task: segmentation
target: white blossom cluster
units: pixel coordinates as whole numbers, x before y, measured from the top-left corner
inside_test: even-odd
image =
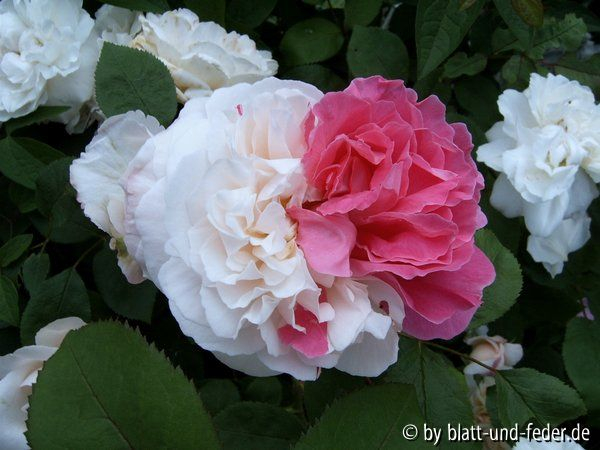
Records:
[[[184,9],[169,11],[161,15],[140,13],[107,5],[102,6],[95,14],[96,21],[82,8],[82,0],[0,0],[0,123],[32,113],[40,106],[64,106],[70,109],[53,119],[65,124],[68,132],[82,132],[93,118],[101,117],[94,99],[94,73],[104,41],[132,47],[153,53],[169,68],[175,82],[179,101],[183,103],[192,97],[209,95],[215,89],[241,82],[252,82],[276,74],[277,66],[269,51],[260,51],[249,37],[234,32],[228,33],[220,26],[212,22],[201,22],[194,12]]]
[[[532,73],[529,87],[524,91],[507,90],[498,98],[498,105],[504,120],[495,124],[487,133],[488,143],[480,147],[477,154],[478,160],[500,173],[494,185],[490,200],[491,204],[509,218],[523,216],[530,235],[526,246],[534,261],[541,262],[553,277],[561,273],[570,253],[582,247],[590,237],[590,218],[586,212],[592,200],[598,196],[597,184],[600,180],[600,108],[589,88],[559,75],[542,76]]]

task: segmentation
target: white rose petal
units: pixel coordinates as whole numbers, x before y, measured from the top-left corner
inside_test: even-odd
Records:
[[[81,130],[80,121],[87,123],[87,117],[80,118],[81,109],[93,96],[94,73],[99,51],[93,20],[83,8],[81,0],[35,0],[31,1],[3,0],[0,4],[0,122],[29,114],[42,105],[71,106],[69,110],[55,119],[67,124],[67,131]]]
[[[14,450],[29,449],[25,437],[28,402],[28,398],[32,390],[32,386],[36,381],[38,372],[46,361],[55,353],[69,331],[78,329],[86,324],[80,318],[70,317],[54,321],[37,332],[35,339],[35,345],[20,348],[13,353],[0,357],[0,448]]]
[[[553,277],[562,272],[564,264],[568,259],[568,254],[581,248],[591,238],[590,228],[591,220],[586,213],[577,213],[562,221],[552,234],[546,237],[532,235],[528,238],[527,247],[528,251],[536,262],[541,262],[547,270]]]
[[[99,128],[97,133],[79,159],[75,160],[71,167],[71,183],[77,191],[77,199],[82,205],[85,215],[91,219],[94,224],[111,236],[111,247],[118,251],[119,265],[130,282],[137,283],[143,281],[142,270],[139,265],[128,252],[124,242],[125,230],[125,191],[120,181],[128,168],[130,162],[149,138],[164,129],[154,117],[144,115],[140,110],[108,118]]]
[[[119,45],[128,46],[137,33],[141,32],[140,12],[126,9],[109,5],[103,5],[95,14],[95,27],[101,41],[104,41]]]
[[[200,22],[195,13],[185,8],[158,15],[149,13],[140,18],[142,29],[130,45],[154,54],[168,67],[175,81],[179,101],[183,103],[191,98],[209,95],[216,89],[242,82],[253,82],[275,74],[277,70],[277,63],[272,58],[270,52],[257,50],[254,42],[247,36],[233,32],[227,33],[225,29],[213,22]]]

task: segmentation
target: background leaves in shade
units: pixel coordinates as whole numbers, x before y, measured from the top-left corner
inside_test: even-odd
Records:
[[[44,281],[39,288],[34,291],[23,313],[21,321],[21,338],[23,343],[28,345],[33,343],[35,335],[41,328],[57,319],[73,316],[79,317],[86,322],[90,320],[91,311],[86,287],[74,268],[70,268]]]
[[[27,438],[33,448],[44,449],[68,448],[76,442],[79,447],[120,449],[141,448],[190,448],[219,449],[213,426],[192,383],[188,381],[180,370],[173,368],[166,358],[153,347],[148,345],[139,333],[114,322],[101,322],[88,325],[68,334],[57,353],[47,362],[35,385],[30,399]]]
[[[344,42],[342,33],[338,26],[323,18],[315,17],[297,23],[288,29],[283,37],[280,46],[286,64],[291,66],[315,63],[323,61],[328,59],[335,55],[341,48]]]
[[[366,77],[374,75],[380,75],[389,79],[399,78],[404,79],[408,77],[410,66],[408,53],[401,39],[395,34],[377,27],[355,26],[347,49],[347,60],[349,68],[354,77]]]
[[[281,408],[264,403],[246,402],[241,402],[229,406],[220,412],[214,419],[215,425],[224,450],[236,450],[242,448],[246,450],[286,450],[299,438],[303,430],[301,422],[292,414]]]
[[[175,85],[171,76],[166,66],[150,53],[105,42],[100,57],[96,70],[96,98],[103,113],[108,117],[134,110],[142,110],[145,114],[154,116],[163,126],[168,126],[174,118],[177,108]]]
[[[102,250],[95,255],[93,263],[94,278],[99,291],[105,303],[115,312],[127,318],[146,322],[150,323],[157,292],[156,287],[149,281],[145,281],[140,284],[130,284],[124,276],[117,264],[116,253],[105,246]]]
[[[585,401],[591,419],[596,427],[600,424],[600,385],[598,381],[600,377],[600,326],[597,322],[581,318],[574,318],[568,324],[563,349],[565,367],[570,378]]]
[[[417,7],[416,24],[415,23],[418,69],[418,78],[422,78],[427,75],[437,67],[456,49],[479,14],[484,2],[479,0],[467,9],[461,9],[460,0],[420,0]]]

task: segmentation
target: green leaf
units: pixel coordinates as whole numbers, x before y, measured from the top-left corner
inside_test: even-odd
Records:
[[[309,65],[296,66],[285,72],[281,77],[283,79],[299,80],[307,83],[312,84],[324,92],[336,91],[343,90],[346,86],[347,83],[331,70],[318,64],[311,64]]]
[[[168,4],[166,0],[99,0],[101,3],[108,4],[124,8],[145,12],[161,13],[171,9]]]
[[[520,266],[517,260],[509,250],[504,247],[490,230],[482,229],[476,233],[476,244],[483,251],[493,264],[496,271],[496,278],[492,285],[485,288],[483,294],[483,304],[477,311],[469,326],[471,328],[475,328],[487,323],[494,321],[506,313],[515,303],[521,291],[523,283],[522,275]]]
[[[558,379],[529,368],[520,368],[507,371],[498,371],[495,378],[497,386],[497,405],[499,418],[503,426],[510,427],[516,423],[522,425],[532,418],[540,427],[548,424],[555,426],[565,421],[577,418],[587,413],[585,406],[575,390],[568,386]]]
[[[413,386],[392,383],[383,385],[368,387],[337,400],[323,415],[318,423],[310,429],[299,441],[296,450],[320,450],[343,449],[361,450],[390,449],[433,449],[433,445],[424,443],[421,436],[416,441],[407,441],[402,434],[403,428],[409,424],[415,425],[418,430],[422,430],[424,421],[421,414]]]
[[[274,377],[266,377],[264,378],[256,378],[250,382],[244,393],[245,399],[252,401],[272,404],[277,406],[281,403],[282,397],[282,386],[278,378]]]
[[[512,5],[514,9],[524,22],[529,25],[538,28],[542,26],[544,18],[544,13],[543,6],[540,0],[512,0]]]
[[[596,322],[581,318],[574,318],[568,323],[563,347],[563,356],[566,370],[569,377],[584,400],[591,418],[595,421],[596,427],[600,422],[600,386],[597,382],[600,378],[600,326]]]
[[[314,381],[308,381],[304,383],[304,405],[308,418],[311,422],[320,417],[324,410],[336,399],[352,391],[356,390],[365,386],[365,381],[359,377],[355,377],[335,369],[330,369],[322,372],[318,379]]]
[[[299,437],[303,430],[301,423],[295,416],[283,409],[275,406],[261,403],[241,402],[230,406],[223,410],[213,419],[224,450],[236,450],[240,449],[249,450],[287,450]]]
[[[416,37],[418,68],[418,78],[423,78],[441,64],[459,45],[481,10],[484,1],[480,0],[474,5],[461,11],[461,0],[421,0],[418,2],[415,29]]]
[[[200,394],[206,409],[213,416],[217,414],[228,406],[241,401],[241,397],[237,387],[230,379],[212,379],[205,382],[200,389]]]
[[[4,244],[0,249],[0,267],[5,267],[15,261],[22,256],[32,242],[33,235],[29,234],[22,234],[14,237]]]
[[[382,6],[383,0],[346,0],[344,9],[345,11],[345,23],[350,28],[356,25],[369,25],[379,13]]]
[[[399,361],[390,368],[385,377],[387,381],[405,383],[414,385],[421,410],[426,423],[439,427],[446,427],[450,424],[468,427],[474,423],[469,398],[469,394],[464,375],[455,368],[453,364],[443,356],[427,348],[425,344],[414,339],[400,337]]]
[[[496,104],[500,92],[498,87],[492,78],[477,75],[473,77],[463,77],[458,80],[454,86],[454,94],[459,105],[469,113],[484,130],[489,129],[500,117]]]
[[[103,113],[108,117],[134,110],[140,110],[147,114],[155,117],[162,125],[167,126],[172,122],[177,110],[177,103],[175,85],[167,67],[159,60],[150,53],[105,42],[102,49],[95,76],[96,84],[96,98]]]
[[[14,137],[13,139],[30,154],[44,164],[48,164],[58,159],[65,157],[65,154],[57,150],[49,145],[31,138],[23,137]]]
[[[71,108],[67,106],[39,106],[34,112],[22,117],[10,120],[4,124],[5,129],[8,135],[21,128],[48,120],[69,110]]]
[[[469,57],[465,52],[457,52],[444,64],[443,78],[457,78],[463,75],[475,75],[484,70],[487,64],[487,58],[481,54],[476,54]]]
[[[60,318],[75,316],[87,321],[90,319],[90,305],[86,287],[74,268],[70,268],[44,281],[38,289],[34,290],[22,316],[21,323],[21,339],[25,345],[33,344],[35,335],[42,327]]]
[[[117,323],[102,322],[91,324],[69,333],[54,356],[46,362],[30,395],[26,437],[33,448],[45,449],[82,448],[128,449],[176,448],[185,449],[219,449],[214,429],[193,384],[154,347],[149,345],[139,333]]]
[[[573,14],[567,14],[561,21],[554,18],[550,18],[545,22],[543,27],[536,33],[532,48],[527,50],[527,54],[534,59],[541,59],[547,50],[557,48],[567,51],[575,51],[580,47],[585,38],[587,29],[584,21]]]
[[[41,213],[47,216],[52,216],[55,220],[55,226],[63,222],[66,218],[66,212],[69,202],[74,198],[74,191],[69,181],[70,177],[69,172],[70,166],[72,162],[72,158],[63,158],[50,164],[42,169],[36,181],[36,201],[38,209]]]
[[[380,75],[389,79],[394,79],[398,78],[405,79],[409,77],[409,58],[407,50],[401,39],[392,32],[376,27],[355,26],[347,50],[347,59],[348,65],[354,77],[367,77],[373,75]]]
[[[40,170],[45,165],[34,157],[22,146],[14,138],[8,137],[0,141],[0,172],[9,179],[27,188],[31,189],[35,189],[35,181]]]
[[[531,44],[535,30],[525,22],[513,6],[512,1],[510,0],[493,0],[496,8],[514,36],[524,48],[528,48]]]
[[[223,26],[225,23],[226,0],[184,0],[185,6],[197,14],[201,21],[213,21]]]
[[[555,66],[556,73],[566,76],[567,78],[576,80],[585,85],[590,87],[596,94],[597,98],[600,96],[600,54],[593,55],[593,56],[584,60],[579,59],[575,54],[566,54],[559,60]]]
[[[281,50],[288,65],[292,66],[315,63],[329,59],[336,54],[342,47],[344,40],[341,30],[333,23],[325,19],[315,17],[297,23],[288,29],[283,37],[280,46]]]
[[[273,10],[278,0],[254,0],[250,2],[246,0],[231,0],[227,6],[227,21],[246,28],[252,29],[257,27],[265,21]]]
[[[44,281],[45,281],[50,269],[50,260],[48,255],[44,253],[37,254],[33,254],[28,257],[23,264],[22,269],[22,274],[24,285],[28,292],[32,295],[39,289]]]
[[[156,288],[150,281],[146,281],[140,284],[130,284],[122,273],[117,263],[117,259],[115,253],[106,246],[94,256],[93,267],[94,279],[101,295],[104,301],[112,310],[126,318],[143,321],[147,323],[151,322],[153,310],[157,292]]]
[[[18,327],[20,319],[19,303],[18,294],[16,288],[11,280],[4,276],[0,276],[0,322],[4,322],[13,326]]]
[[[510,87],[521,90],[526,88],[529,84],[530,74],[536,71],[535,64],[530,59],[523,55],[512,55],[509,59],[502,67],[501,74]]]
[[[11,183],[8,188],[9,197],[12,203],[14,203],[22,214],[26,214],[30,212],[35,211],[37,207],[35,197],[35,192],[16,183]]]

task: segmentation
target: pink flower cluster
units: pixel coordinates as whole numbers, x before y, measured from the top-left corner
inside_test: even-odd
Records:
[[[473,146],[470,135],[463,123],[448,124],[445,119],[445,107],[436,96],[431,96],[418,103],[416,92],[405,87],[402,81],[372,77],[354,80],[346,90],[327,94],[313,107],[306,124],[307,151],[302,160],[308,183],[317,191],[311,201],[287,211],[298,223],[298,242],[311,268],[321,273],[344,277],[358,277],[374,275],[394,287],[403,300],[406,317],[402,326],[407,333],[422,339],[451,338],[463,331],[481,302],[482,290],[494,280],[495,272],[492,264],[474,244],[474,232],[487,223],[478,205],[484,181],[471,156]]]

